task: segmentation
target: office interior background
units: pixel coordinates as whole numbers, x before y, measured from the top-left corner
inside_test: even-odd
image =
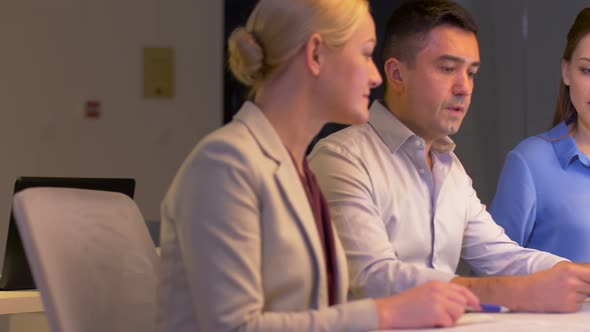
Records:
[[[123,1],[58,0],[49,2],[23,0],[0,2],[0,38],[2,49],[0,56],[0,150],[3,156],[0,168],[0,256],[3,256],[14,182],[16,176],[132,177],[137,180],[135,199],[147,221],[158,222],[160,202],[180,164],[199,139],[224,123],[224,105],[228,105],[232,87],[224,86],[224,15],[232,14],[231,4],[242,0],[212,1],[201,0],[187,1],[131,0]],[[462,128],[454,138],[458,145],[456,151],[471,176],[483,202],[488,203],[492,198],[505,155],[519,140],[550,128],[560,74],[560,60],[567,30],[580,9],[590,4],[587,0],[486,0],[459,0],[475,15],[480,27],[479,38],[482,66],[477,78],[472,105]],[[143,47],[168,47],[175,51],[175,93],[172,99],[144,98],[142,92],[142,51]],[[85,106],[87,101],[100,102],[99,117],[86,117]],[[382,27],[390,10],[375,10],[378,30]],[[374,8],[391,7],[399,1],[372,0]]]

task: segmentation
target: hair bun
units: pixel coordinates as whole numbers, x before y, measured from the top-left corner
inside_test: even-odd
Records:
[[[229,64],[230,70],[238,81],[248,86],[252,86],[261,78],[262,74],[264,56],[262,48],[256,40],[254,36],[243,27],[239,27],[233,31],[228,40]]]

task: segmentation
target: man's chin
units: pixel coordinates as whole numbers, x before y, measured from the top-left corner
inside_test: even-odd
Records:
[[[455,134],[459,131],[459,127],[457,126],[451,126],[453,127],[449,127],[447,132],[448,134],[446,135],[450,136]]]
[[[447,125],[446,130],[446,135],[449,136],[456,134],[460,130],[461,122],[462,121],[457,121]]]

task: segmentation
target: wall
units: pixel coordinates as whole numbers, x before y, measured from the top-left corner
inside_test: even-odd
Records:
[[[0,156],[0,257],[2,257],[15,177],[22,175],[53,176],[133,177],[137,180],[136,200],[147,220],[159,220],[159,204],[180,163],[199,139],[222,123],[222,1],[104,0],[58,0],[48,1],[20,0],[1,2],[0,7],[0,116]],[[176,53],[176,97],[171,100],[147,100],[142,97],[141,53],[144,46],[173,47]],[[84,102],[91,99],[99,100],[103,107],[100,119],[84,118]]]

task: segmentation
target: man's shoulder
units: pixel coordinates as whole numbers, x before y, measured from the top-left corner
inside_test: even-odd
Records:
[[[376,138],[378,138],[371,126],[367,123],[360,125],[356,125],[350,126],[331,134],[324,138],[318,141],[313,150],[312,154],[323,149],[328,149],[336,152],[357,155],[368,145],[373,145]]]

